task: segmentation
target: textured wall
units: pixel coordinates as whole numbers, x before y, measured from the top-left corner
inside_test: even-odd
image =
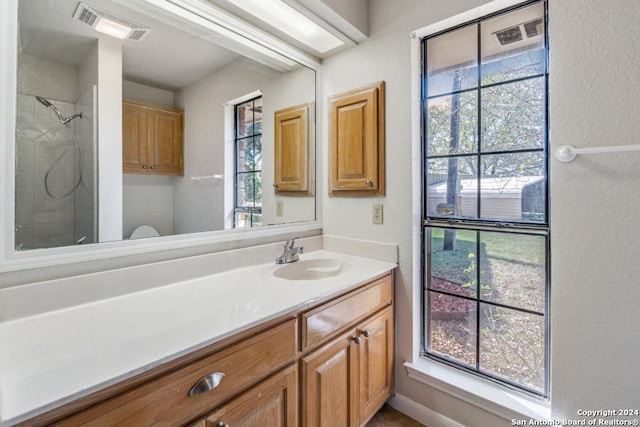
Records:
[[[639,408],[640,390],[638,366],[640,319],[640,264],[637,257],[640,252],[640,230],[636,224],[640,195],[640,152],[580,156],[570,164],[551,161],[552,290],[552,387],[554,416],[574,417],[578,409],[599,409]],[[565,144],[581,147],[640,143],[640,83],[638,76],[640,65],[640,8],[636,0],[551,0],[550,5],[550,79],[551,137],[552,149]]]
[[[552,404],[555,417],[575,418],[577,409],[636,407],[640,399],[640,384],[637,380],[637,356],[640,346],[636,331],[640,330],[639,287],[640,268],[636,258],[640,248],[635,212],[640,194],[639,154],[613,154],[579,158],[571,164],[563,164],[551,159],[552,283]],[[397,282],[397,315],[396,386],[398,392],[465,425],[476,426],[510,425],[510,421],[500,419],[479,409],[408,379],[401,363],[411,358],[412,303],[410,88],[410,57],[409,32],[480,5],[485,1],[371,0],[370,5],[370,39],[358,46],[328,58],[323,67],[323,97],[381,80],[386,80],[387,196],[375,199],[333,198],[323,195],[323,225],[325,234],[398,243],[400,248],[400,267]],[[640,21],[640,10],[635,0],[596,1],[550,0],[551,74],[551,149],[563,144],[590,146],[639,143],[640,85],[638,81],[640,31],[634,23]],[[371,225],[371,204],[384,202],[384,225]],[[322,121],[323,154],[327,156],[327,116]],[[327,182],[327,167],[325,163],[320,170]]]
[[[274,115],[277,110],[309,103],[309,159],[311,174],[309,184],[313,190],[315,183],[314,165],[315,139],[315,72],[303,67],[263,84],[263,169],[262,184],[263,224],[277,224],[311,220],[315,218],[315,198],[311,196],[296,196],[276,195],[273,188],[275,169],[274,145],[275,127]],[[276,216],[276,200],[283,202],[283,216]]]
[[[185,110],[185,179],[178,180],[174,187],[175,215],[175,230],[176,234],[224,229],[224,183],[220,180],[191,181],[188,176],[222,174],[224,170],[224,103],[260,89],[264,83],[278,76],[278,72],[249,60],[241,59],[234,62],[176,93],[176,106]]]

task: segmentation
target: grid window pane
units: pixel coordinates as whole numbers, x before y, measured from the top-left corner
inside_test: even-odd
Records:
[[[429,347],[430,351],[462,364],[475,367],[476,363],[476,315],[475,311],[476,303],[465,299],[436,292],[428,292],[428,302],[430,310],[429,339]]]
[[[253,135],[254,119],[254,112],[253,101],[249,101],[242,104],[236,105],[236,138],[241,138]]]
[[[262,215],[258,213],[244,212],[236,212],[234,216],[235,223],[237,228],[245,228],[258,226],[262,225]]]
[[[545,327],[544,317],[509,309],[480,303],[480,370],[488,373],[522,385],[540,393],[544,392],[545,362],[545,347],[544,343]]]
[[[456,217],[477,218],[478,214],[477,203],[477,156],[464,156],[463,157],[441,158],[429,159],[427,163],[427,215],[437,217]]]
[[[253,138],[253,142],[252,151],[248,154],[250,154],[249,158],[250,158],[253,169],[257,171],[262,170],[262,135],[258,135]]]
[[[540,313],[545,313],[546,243],[544,236],[506,233],[480,232],[480,297],[484,300],[499,303]]]
[[[236,166],[237,172],[243,172],[252,170],[251,165],[247,162],[246,155],[246,147],[252,145],[252,138],[247,138],[243,139],[237,141],[236,150]]]
[[[253,172],[247,172],[245,173],[241,173],[237,175],[237,196],[236,203],[237,207],[246,207],[261,206],[261,174]]]
[[[234,227],[238,228],[262,225],[262,219],[261,211],[262,205],[262,97],[236,105],[236,130],[235,147],[236,151],[235,176],[235,192]]]
[[[477,232],[468,230],[458,230],[446,228],[431,228],[429,233],[430,237],[429,267],[430,275],[429,287],[433,290],[438,290],[458,295],[476,298],[477,292],[477,259],[476,250]]]
[[[481,25],[481,60],[482,84],[486,85],[544,73],[545,69],[544,30],[544,7],[542,2],[534,5],[503,14],[491,19],[483,21]]]
[[[543,222],[545,217],[546,196],[545,163],[544,152],[496,154],[481,157],[481,167],[482,175],[480,180],[481,206],[480,217],[484,219],[512,221]]]
[[[426,43],[427,73],[427,84],[430,96],[472,88],[477,86],[477,29],[476,25],[472,25],[428,39]]]
[[[471,91],[429,99],[427,109],[427,123],[428,155],[446,154],[477,152],[477,91]]]
[[[261,136],[250,137],[238,140],[237,145],[237,172],[252,171],[258,171],[262,169],[262,137]]]
[[[482,151],[504,151],[544,147],[545,137],[545,83],[544,76],[491,87],[482,90]]]

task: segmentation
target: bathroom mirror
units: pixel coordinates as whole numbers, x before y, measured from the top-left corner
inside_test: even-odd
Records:
[[[18,0],[18,54],[15,186],[15,251],[125,240],[138,237],[165,236],[315,220],[315,145],[316,71],[221,27],[207,17],[206,2],[194,2],[202,13],[191,12],[170,2],[151,0]],[[274,191],[274,112],[299,105],[308,106],[309,193],[282,196]],[[136,173],[123,173],[123,162],[138,154],[145,147],[147,159]],[[123,126],[136,126],[137,140],[123,148]],[[162,172],[162,161],[175,162],[182,159],[181,172]],[[143,106],[143,112],[129,116],[122,102]],[[175,142],[169,147],[157,141],[164,138]]]

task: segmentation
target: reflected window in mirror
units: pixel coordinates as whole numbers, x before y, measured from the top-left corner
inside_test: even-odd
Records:
[[[248,101],[235,105],[235,187],[234,228],[242,228],[258,226],[262,225],[262,97],[260,96]]]

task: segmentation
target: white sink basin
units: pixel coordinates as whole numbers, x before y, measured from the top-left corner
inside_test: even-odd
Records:
[[[293,263],[287,264],[275,270],[273,274],[275,277],[290,280],[316,280],[335,276],[341,273],[346,268],[347,262],[336,259],[324,258],[320,259],[301,260]]]

